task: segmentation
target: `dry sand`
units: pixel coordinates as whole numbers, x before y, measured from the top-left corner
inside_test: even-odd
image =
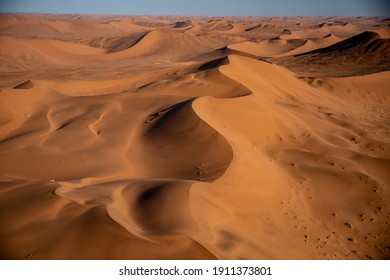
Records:
[[[390,41],[389,18],[236,18],[52,15],[4,14],[0,16],[0,259],[13,259],[390,259],[390,254]]]

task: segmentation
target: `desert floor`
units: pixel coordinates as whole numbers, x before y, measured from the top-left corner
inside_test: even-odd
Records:
[[[338,18],[176,17],[3,14],[0,18],[0,259],[390,259],[390,18]]]

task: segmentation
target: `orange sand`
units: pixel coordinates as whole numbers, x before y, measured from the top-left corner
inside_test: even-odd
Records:
[[[3,14],[0,19],[0,258],[5,259],[384,259],[390,258],[390,98],[388,90],[390,79],[390,44],[388,22],[381,18],[203,18]]]

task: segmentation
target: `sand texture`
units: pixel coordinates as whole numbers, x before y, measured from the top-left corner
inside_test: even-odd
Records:
[[[390,20],[385,18],[233,18],[64,15],[1,14],[0,19],[0,259],[390,259]]]

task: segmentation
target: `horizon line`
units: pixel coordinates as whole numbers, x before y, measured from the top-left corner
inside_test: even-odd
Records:
[[[98,16],[146,16],[157,17],[161,16],[174,17],[266,17],[270,18],[274,17],[283,18],[292,18],[296,17],[303,18],[389,18],[390,20],[390,16],[379,15],[375,16],[359,15],[202,15],[196,14],[192,15],[176,14],[125,14],[113,13],[109,14],[101,13],[67,13],[45,12],[32,12],[10,11],[0,11],[0,15],[7,14],[17,14],[40,15],[75,15]]]

